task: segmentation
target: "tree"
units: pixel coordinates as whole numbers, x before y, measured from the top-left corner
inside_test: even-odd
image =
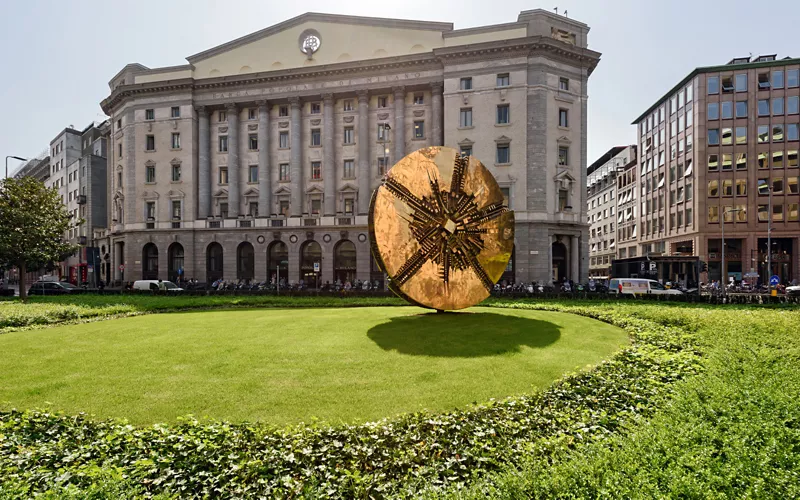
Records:
[[[0,268],[17,266],[20,276],[20,296],[22,301],[27,300],[27,290],[25,281],[27,270],[41,267],[63,259],[80,248],[65,241],[64,236],[68,230],[76,227],[82,221],[72,220],[72,215],[68,212],[56,190],[46,188],[42,182],[29,177],[18,179],[5,178],[0,189]]]

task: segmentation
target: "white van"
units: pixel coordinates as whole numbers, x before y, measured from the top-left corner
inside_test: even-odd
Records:
[[[133,285],[133,290],[147,291],[154,290],[158,290],[158,280],[136,280]],[[165,286],[167,291],[182,291],[183,289],[179,287],[171,281],[161,281]]]
[[[609,294],[628,294],[632,295],[641,294],[682,294],[681,290],[673,289],[668,289],[663,285],[657,281],[648,279],[628,278],[614,278],[609,281]]]

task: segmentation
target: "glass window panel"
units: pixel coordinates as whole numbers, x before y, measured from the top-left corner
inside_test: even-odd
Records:
[[[783,124],[773,124],[772,131],[772,142],[783,142],[784,138],[784,131]]]
[[[781,177],[773,177],[772,180],[772,190],[773,194],[777,195],[778,194],[783,194],[783,178]]]
[[[722,193],[721,191],[722,196],[732,196],[733,194],[733,180],[727,179],[729,180],[723,180],[722,183]]]
[[[718,171],[719,167],[719,162],[718,155],[716,154],[709,154],[708,159],[708,171]]]
[[[796,203],[789,203],[787,206],[787,220],[790,221],[798,221],[798,204]]]
[[[770,87],[770,78],[769,73],[759,73],[758,76],[758,86],[760,90],[768,90]]]
[[[736,182],[736,195],[739,196],[746,196],[746,188],[747,180],[745,179],[737,179]]]
[[[800,124],[795,123],[791,123],[787,125],[786,136],[787,141],[796,141],[800,140]]]
[[[707,108],[707,120],[715,120],[719,119],[719,103],[713,102],[709,102]]]
[[[729,93],[734,91],[734,87],[733,78],[732,76],[728,76],[726,77],[722,77],[721,81],[721,85],[723,93]]]
[[[758,193],[760,196],[764,196],[769,194],[769,187],[768,180],[764,178],[759,178],[757,182],[758,183],[757,187]]]
[[[721,111],[722,119],[733,119],[733,102],[729,101],[725,101],[721,103]]]
[[[747,140],[747,127],[737,127],[735,128],[736,140],[736,144],[746,144]]]
[[[800,86],[800,69],[786,70],[786,80],[787,88],[792,88]]]
[[[719,222],[719,207],[717,206],[709,206],[708,209],[708,222],[712,223],[716,223]]]
[[[736,169],[739,170],[746,170],[747,168],[747,153],[741,152],[743,153],[737,153],[736,156]]]
[[[736,118],[743,118],[747,117],[747,101],[737,101],[735,105],[735,114]]]
[[[770,135],[769,134],[769,125],[759,125],[757,131],[758,143],[768,143]]]
[[[719,129],[708,129],[708,145],[719,145]]]
[[[772,155],[772,168],[776,169],[780,169],[783,168],[783,151],[774,151]]]
[[[737,74],[735,77],[735,90],[738,92],[747,92],[747,74]]]
[[[715,76],[711,76],[707,78],[707,84],[708,94],[719,94],[719,77]]]
[[[782,222],[783,220],[783,205],[781,204],[776,204],[778,205],[773,205],[773,222]]]
[[[786,114],[796,114],[800,113],[800,96],[789,96],[786,100]]]
[[[731,145],[733,140],[733,130],[730,128],[723,128],[722,131],[722,135],[721,144],[724,145]]]
[[[772,115],[784,115],[784,102],[783,97],[777,97],[772,99]]]
[[[784,87],[784,76],[783,71],[777,70],[772,72],[772,87],[775,89],[780,89]]]
[[[722,170],[724,171],[728,171],[732,170],[732,154],[728,153],[724,153],[723,155],[722,153]]]
[[[768,153],[766,152],[759,152],[758,155],[757,159],[757,163],[758,169],[765,169],[769,168],[768,159]]]
[[[787,165],[785,165],[789,168],[794,168],[799,166],[798,163],[798,151],[796,150],[791,150],[787,151]]]
[[[762,222],[766,222],[768,219],[768,210],[767,212],[768,206],[766,205],[758,205],[757,210],[757,215],[758,221]]]
[[[758,116],[769,116],[770,112],[769,111],[770,106],[769,105],[769,100],[767,99],[759,99],[758,102],[757,108]]]
[[[719,181],[717,180],[712,180],[708,182],[708,196],[711,197],[715,197],[719,195]]]

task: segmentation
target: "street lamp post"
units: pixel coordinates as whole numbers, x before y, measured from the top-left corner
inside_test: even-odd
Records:
[[[27,159],[17,156],[11,155],[9,155],[5,157],[5,177],[8,178],[8,159],[11,158],[21,161],[27,161]]]
[[[722,285],[723,295],[727,295],[727,273],[725,265],[725,241],[724,234],[725,214],[729,213],[734,214],[743,210],[741,209],[732,209],[728,210],[724,210],[722,216],[721,226],[722,230],[721,242],[722,248],[721,265]],[[734,222],[733,217],[732,215],[732,222]]]
[[[384,171],[383,175],[385,176],[388,168],[388,148],[386,145],[388,138],[388,133],[392,128],[388,122],[384,122],[384,127],[382,139],[383,149],[383,165]],[[388,275],[384,271],[384,291],[388,290]],[[371,258],[375,258],[371,256]]]
[[[773,214],[772,211],[772,185],[768,184],[769,197],[768,198],[768,226],[767,249],[767,261],[768,265],[767,274],[766,278],[769,285],[769,290],[771,296],[772,293],[771,274],[772,276],[771,257],[772,252],[771,249],[771,223]]]

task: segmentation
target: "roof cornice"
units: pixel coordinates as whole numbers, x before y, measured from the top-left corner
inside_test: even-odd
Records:
[[[192,64],[232,49],[255,41],[276,33],[280,32],[309,21],[328,22],[339,24],[360,25],[365,25],[388,28],[426,30],[444,32],[453,30],[453,24],[451,23],[381,18],[329,14],[309,12],[231,41],[185,58]]]

